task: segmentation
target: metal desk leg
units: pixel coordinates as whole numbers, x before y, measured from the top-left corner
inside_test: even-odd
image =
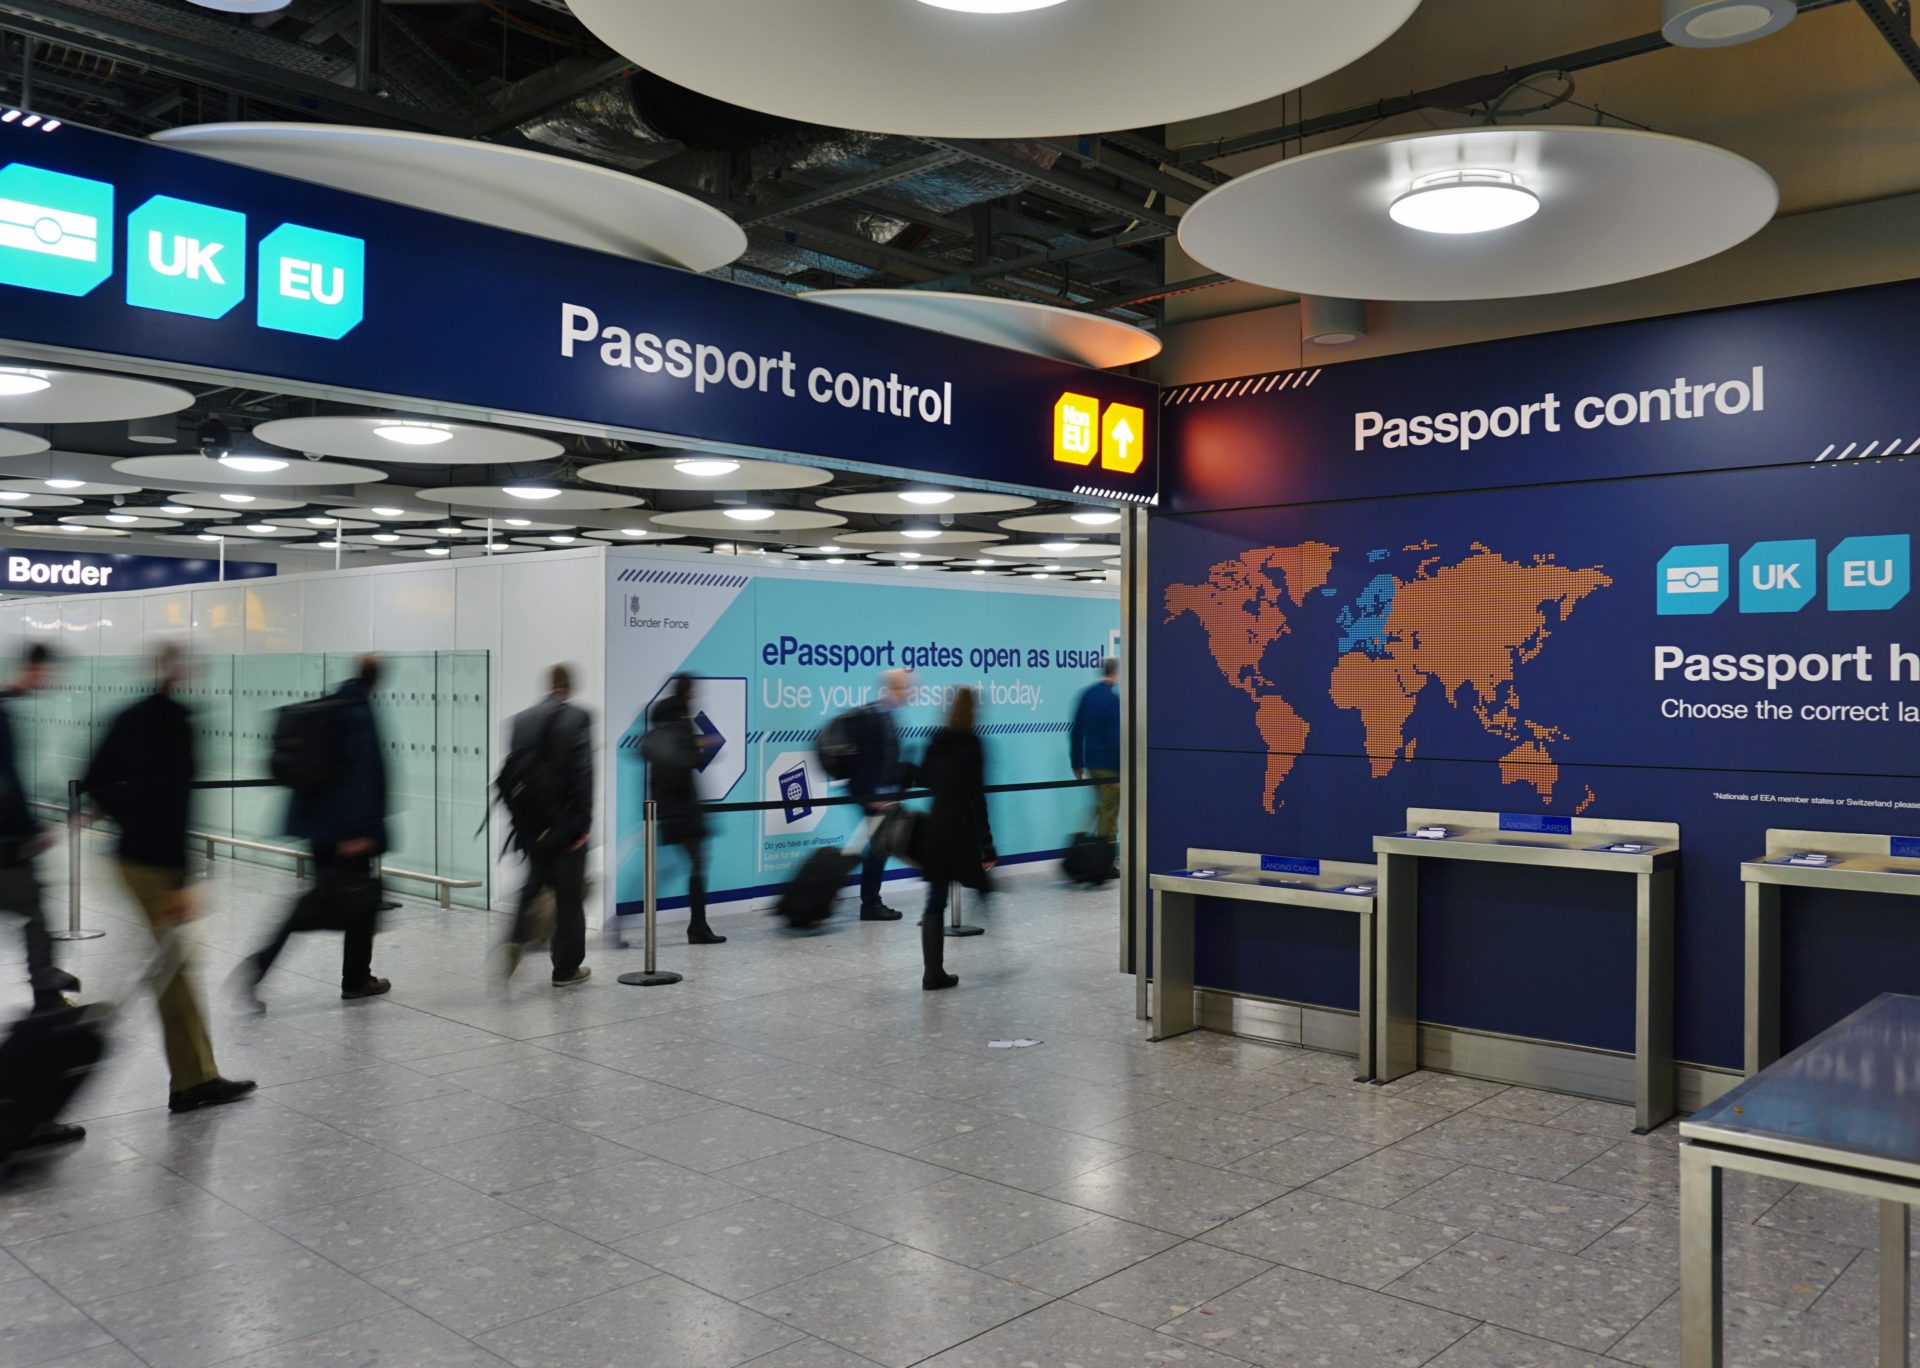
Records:
[[[1724,1352],[1722,1326],[1723,1169],[1713,1163],[1711,1155],[1684,1141],[1679,1148],[1680,1178],[1680,1368],[1722,1368]]]
[[[1158,891],[1155,896],[1152,942],[1153,961],[1154,1009],[1148,1039],[1157,1041],[1198,1029],[1194,1006],[1194,898],[1189,894]]]
[[[1780,936],[1781,890],[1779,885],[1745,883],[1745,999],[1744,1066],[1749,1077],[1776,1060],[1780,1053]]]
[[[1355,1082],[1366,1081],[1374,1077],[1374,1053],[1373,1046],[1375,930],[1376,916],[1371,910],[1359,915],[1359,978]]]
[[[1635,1077],[1636,1133],[1644,1134],[1674,1115],[1673,1010],[1674,984],[1674,875],[1670,869],[1636,877],[1637,911]]]
[[[1909,1208],[1901,1201],[1881,1200],[1880,1205],[1879,1368],[1905,1368],[1908,1363],[1910,1314],[1908,1268],[1910,1249]]]
[[[1376,911],[1376,971],[1374,1049],[1376,1059],[1374,1081],[1388,1083],[1415,1070],[1418,1066],[1417,981],[1417,935],[1418,861],[1411,856],[1385,855],[1380,858]]]

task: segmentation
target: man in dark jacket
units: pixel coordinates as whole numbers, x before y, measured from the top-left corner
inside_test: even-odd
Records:
[[[140,907],[155,935],[197,915],[188,878],[187,833],[196,763],[191,714],[173,695],[186,675],[186,657],[175,643],[166,643],[155,654],[155,691],[118,714],[92,759],[82,784],[95,803],[119,828],[117,861],[120,878]],[[221,1077],[198,998],[183,959],[158,994],[157,1003],[170,1073],[169,1110],[178,1113],[234,1101],[255,1090],[253,1081]]]
[[[712,930],[707,918],[706,845],[708,829],[698,789],[698,773],[720,741],[716,735],[704,734],[695,722],[698,711],[692,676],[684,673],[675,675],[665,696],[654,705],[641,753],[647,764],[648,794],[656,802],[657,844],[680,846],[688,862],[689,943],[699,945],[724,944],[727,938]]]
[[[903,762],[895,713],[906,703],[910,674],[904,670],[892,670],[883,675],[875,702],[849,715],[849,732],[854,754],[849,784],[850,792],[870,817],[896,806],[896,796],[907,782],[907,768]],[[870,843],[863,858],[861,876],[861,921],[895,921],[903,915],[881,901],[885,856]]]
[[[1095,835],[1105,840],[1114,841],[1118,829],[1121,713],[1117,682],[1119,662],[1110,656],[1103,662],[1102,678],[1081,693],[1070,728],[1070,758],[1075,777],[1095,781],[1096,807]]]
[[[28,969],[36,1010],[60,1005],[64,993],[79,990],[80,980],[54,966],[52,943],[33,862],[52,841],[33,814],[18,766],[23,744],[16,731],[13,702],[47,686],[52,676],[53,654],[44,643],[35,642],[27,648],[12,687],[0,693],[0,757],[0,910],[22,919]]]
[[[539,774],[538,799],[548,810],[546,831],[514,834],[528,865],[514,924],[504,950],[506,978],[517,968],[522,946],[535,939],[532,909],[544,891],[554,902],[554,924],[550,939],[553,986],[570,986],[586,982],[584,893],[587,848],[592,829],[594,772],[591,718],[585,710],[571,703],[572,671],[566,664],[556,664],[548,673],[549,692],[541,701],[512,718],[509,736],[509,754],[526,753],[530,772]]]
[[[371,863],[388,849],[388,784],[381,740],[371,701],[380,676],[380,659],[372,653],[359,658],[356,673],[333,693],[332,734],[336,768],[328,784],[313,792],[294,791],[286,820],[286,832],[310,842],[317,888],[323,900],[329,890],[362,889],[374,884]],[[371,959],[378,900],[375,908],[349,917],[343,943],[341,987],[343,999],[358,999],[387,993],[391,982],[371,974]],[[330,910],[307,896],[298,901],[276,935],[242,967],[243,985],[258,1008],[257,988],[293,932],[324,926]]]

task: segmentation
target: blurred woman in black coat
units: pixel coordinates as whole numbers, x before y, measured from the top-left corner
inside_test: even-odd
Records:
[[[976,693],[969,688],[956,693],[946,724],[930,741],[920,768],[920,783],[933,794],[932,806],[919,834],[917,858],[929,890],[921,926],[924,990],[952,988],[959,980],[944,970],[944,918],[951,886],[956,883],[983,893],[990,888],[989,874],[997,860],[990,824],[985,786],[983,745],[975,729]]]
[[[674,676],[668,693],[653,709],[642,745],[642,757],[647,761],[649,796],[657,803],[658,843],[681,846],[689,862],[689,944],[721,944],[727,939],[711,930],[706,915],[706,856],[707,820],[697,791],[697,774],[712,739],[701,734],[694,721],[693,679],[684,673]]]

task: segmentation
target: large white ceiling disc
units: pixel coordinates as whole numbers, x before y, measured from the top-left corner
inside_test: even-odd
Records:
[[[847,546],[902,548],[931,548],[961,544],[977,544],[1007,540],[1003,534],[965,529],[938,529],[938,535],[930,537],[909,535],[903,531],[880,531],[843,534],[835,538],[836,543]]]
[[[36,483],[29,481],[7,481],[6,484],[14,487],[0,489],[0,516],[7,516],[11,510],[40,509],[75,506],[84,501],[71,495],[37,491],[28,487]]]
[[[804,297],[816,302],[862,314],[1094,368],[1113,368],[1145,361],[1159,355],[1163,342],[1154,334],[1120,321],[1053,305],[998,297],[900,289],[815,290]]]
[[[450,515],[444,510],[397,500],[391,504],[380,501],[357,507],[329,507],[323,510],[328,517],[346,519],[348,528],[352,528],[357,520],[371,525],[399,523],[447,522]]]
[[[109,515],[89,514],[61,516],[58,520],[62,523],[100,529],[127,531],[136,530],[161,530],[179,528],[181,520],[148,516],[129,512],[117,512]]]
[[[1305,294],[1424,301],[1528,296],[1599,286],[1670,270],[1727,250],[1763,228],[1777,209],[1778,190],[1768,173],[1743,157],[1708,144],[1637,130],[1603,127],[1516,126],[1440,132],[1362,142],[1314,152],[1242,176],[1202,197],[1180,222],[1181,246],[1208,269],[1259,285]],[[1482,203],[1496,212],[1512,205],[1531,216],[1488,231],[1458,231]],[[1465,212],[1429,215],[1448,231],[1424,231],[1395,220],[1398,212],[1454,206]]]
[[[847,520],[835,514],[791,509],[761,510],[713,508],[656,515],[651,522],[660,527],[723,532],[750,539],[757,539],[770,532],[786,532],[844,526]],[[736,512],[754,512],[768,515],[749,519],[733,517]]]
[[[833,496],[817,500],[817,507],[834,512],[895,516],[932,516],[985,514],[1032,507],[1035,500],[1011,495],[945,491],[930,488],[926,490],[913,490]]]
[[[559,488],[535,477],[519,484],[484,486],[453,486],[416,491],[420,499],[472,508],[515,510],[517,515],[531,516],[565,510],[570,511],[635,507],[642,501],[635,497],[577,488]],[[538,497],[526,497],[530,493],[537,493]]]
[[[1417,7],[1418,0],[1074,0],[1017,12],[981,13],[988,5],[883,0],[570,0],[573,13],[610,46],[666,79],[736,105],[819,124],[913,136],[1010,138],[1102,132],[1158,125],[1237,108],[1307,85],[1355,60],[1395,32]]]
[[[746,252],[746,234],[730,217],[687,195],[618,171],[554,155],[459,138],[375,128],[301,123],[224,123],[175,128],[154,135],[156,139],[203,155],[508,230],[609,253],[704,272],[729,264]]]
[[[620,529],[601,529],[587,530],[582,533],[583,537],[599,541],[633,545],[676,541],[682,534],[646,527],[634,526]]]
[[[907,550],[909,551],[888,551],[867,553],[866,559],[876,562],[929,565],[954,560],[953,555]]]
[[[270,540],[296,539],[313,535],[316,529],[309,527],[289,527],[266,521],[250,521],[243,523],[229,524],[219,529],[221,534],[233,539]]]
[[[126,531],[118,529],[95,528],[62,522],[23,522],[13,522],[7,530],[37,534],[55,535],[59,534],[94,537],[119,537],[129,535]]]
[[[544,437],[521,431],[401,415],[345,415],[279,419],[257,425],[252,434],[260,440],[290,450],[352,460],[431,465],[500,464],[546,460],[562,454],[563,446]]]
[[[371,529],[379,525],[370,521],[337,520],[332,517],[317,514],[312,516],[290,517],[271,517],[254,520],[278,527],[297,530],[309,535],[330,536],[337,528],[343,531],[358,531]]]
[[[584,480],[620,488],[691,491],[700,490],[740,491],[802,488],[831,482],[832,472],[804,466],[687,450],[668,456],[622,460],[581,467],[577,473]]]
[[[38,454],[49,450],[50,445],[46,440],[28,433],[6,429],[0,429],[0,458]]]
[[[193,492],[176,494],[170,497],[170,502],[177,506],[214,510],[251,518],[265,513],[290,511],[304,506],[303,500],[253,494],[249,491],[233,491],[226,493]]]
[[[1000,526],[1008,531],[1076,536],[1112,534],[1122,520],[1122,514],[1109,510],[1088,508],[1071,513],[1055,513],[1008,518],[1000,520]]]
[[[0,491],[31,494],[50,494],[80,498],[135,494],[142,492],[137,486],[96,482],[73,478],[62,478],[57,474],[49,478],[12,478],[0,479]]]
[[[126,420],[177,413],[193,406],[194,396],[185,389],[127,377],[0,361],[0,422],[57,423],[82,423]]]
[[[310,461],[290,452],[278,469],[267,469],[263,463],[282,460],[250,451],[236,457],[253,468],[241,468],[196,454],[131,457],[115,461],[112,469],[151,484],[198,484],[295,487],[362,484],[388,479],[387,472],[367,467],[323,461]]]
[[[575,523],[538,520],[529,518],[500,516],[492,519],[482,518],[469,518],[464,520],[465,526],[485,536],[490,524],[495,537],[527,534],[565,532],[575,530]],[[645,519],[640,519],[637,525],[644,525]]]
[[[1117,548],[1111,543],[1097,542],[1051,542],[1047,543],[1010,543],[982,548],[982,556],[1024,561],[1043,562],[1079,558],[1110,557]]]

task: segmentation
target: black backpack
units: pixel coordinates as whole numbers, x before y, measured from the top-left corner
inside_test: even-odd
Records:
[[[831,780],[846,781],[852,779],[858,750],[854,732],[853,718],[860,709],[838,715],[830,720],[817,735],[816,748],[823,769]]]
[[[340,723],[347,701],[331,695],[284,706],[277,710],[268,767],[271,778],[297,795],[310,796],[326,791],[339,776],[341,756]]]
[[[561,842],[556,827],[561,815],[552,766],[546,762],[546,753],[559,710],[555,708],[530,743],[509,751],[493,785],[498,799],[509,815],[511,845],[529,856],[551,852]]]

